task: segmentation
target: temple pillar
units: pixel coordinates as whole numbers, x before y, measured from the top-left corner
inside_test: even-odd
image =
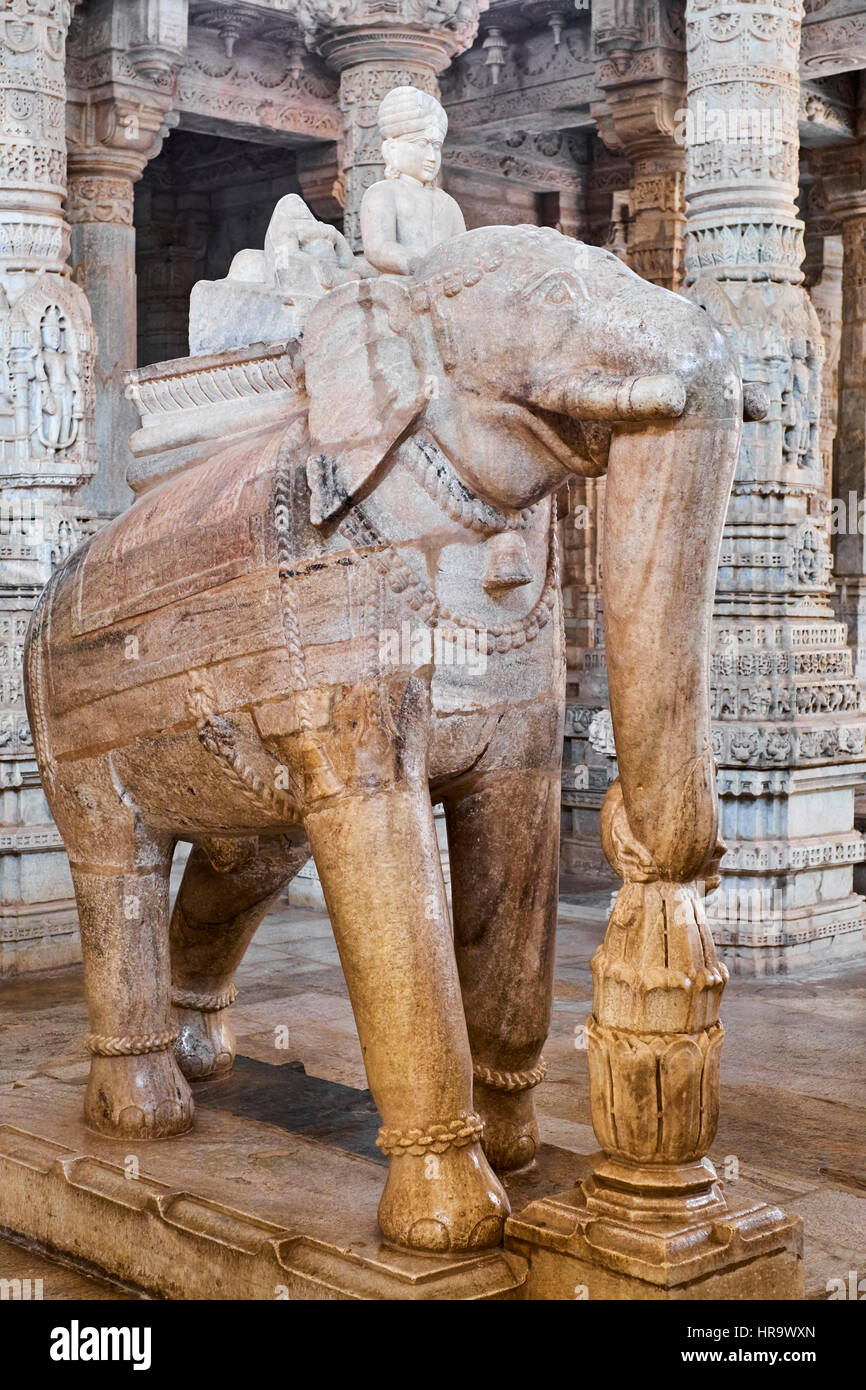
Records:
[[[817,315],[802,284],[803,228],[795,206],[798,175],[798,52],[802,0],[765,0],[758,11],[741,0],[688,0],[687,13],[689,99],[686,261],[688,293],[712,314],[739,353],[744,380],[762,384],[770,401],[766,418],[746,424],[720,556],[711,671],[714,750],[719,770],[721,834],[727,846],[720,890],[708,900],[708,917],[724,957],[735,970],[757,974],[783,972],[800,963],[863,952],[866,904],[853,890],[852,866],[864,857],[863,837],[854,829],[854,789],[863,776],[866,727],[844,627],[831,610],[831,559],[826,528],[814,507],[824,485],[820,416],[823,337]]]
[[[560,891],[565,895],[591,887],[613,886],[615,878],[602,849],[599,826],[602,802],[617,772],[610,721],[603,614],[601,550],[605,478],[570,480],[570,501],[569,516],[565,519],[563,573],[567,675],[560,839]],[[626,260],[631,165],[619,149],[612,153],[598,136],[589,146],[585,241],[603,245]]]
[[[438,74],[446,68],[454,55],[470,47],[477,34],[479,13],[486,9],[488,0],[468,0],[457,8],[433,6],[424,0],[402,0],[388,11],[389,23],[382,20],[383,7],[374,0],[352,0],[340,9],[339,19],[333,17],[333,7],[322,0],[311,0],[298,20],[307,30],[308,41],[316,46],[330,67],[340,75],[340,109],[344,128],[340,154],[342,171],[344,208],[344,233],[353,249],[361,250],[359,211],[364,190],[384,175],[376,113],[383,96],[396,85],[413,85],[439,98]]]
[[[616,6],[611,14],[604,5],[593,7],[593,23],[597,48],[603,56],[598,66],[598,83],[605,99],[592,105],[602,137],[609,148],[624,153],[633,165],[627,263],[641,276],[668,289],[677,290],[683,279],[683,238],[685,226],[685,144],[683,128],[685,105],[685,58],[682,32],[674,26],[668,5],[655,0],[639,6]]]
[[[560,850],[560,892],[584,891],[588,885],[609,886],[615,880],[603,853],[599,833],[599,816],[604,798],[617,769],[606,741],[600,745],[595,716],[608,706],[607,680],[601,584],[601,540],[603,529],[604,477],[572,477],[567,484],[567,506],[561,501],[562,586],[566,653],[566,703],[562,782]],[[584,188],[572,235],[588,243],[591,239],[586,192]],[[560,230],[567,231],[560,201]],[[586,178],[588,160],[581,160],[581,175]]]
[[[67,0],[46,0],[33,7],[0,0],[0,53],[7,116],[0,137],[0,439],[0,482],[2,486],[0,573],[0,629],[3,659],[0,674],[0,973],[61,963],[77,954],[75,908],[66,855],[42,794],[23,696],[23,646],[31,611],[53,570],[87,532],[93,519],[76,495],[97,469],[93,432],[95,340],[87,298],[65,268],[70,239],[61,204],[66,193],[65,96],[65,47],[71,7]],[[38,700],[39,676],[35,673],[34,698]]]
[[[171,109],[177,72],[186,44],[186,7],[177,0],[160,0],[150,6],[113,0],[94,0],[77,20],[70,42],[66,116],[68,156],[67,218],[71,227],[70,259],[74,277],[88,295],[98,339],[95,431],[99,470],[83,497],[106,520],[125,509],[134,498],[125,480],[131,457],[127,442],[137,423],[134,409],[123,393],[124,373],[137,365],[135,246],[133,187],[150,159],[159,153],[164,137],[179,118]]]
[[[847,625],[855,657],[855,672],[860,681],[866,680],[866,535],[866,436],[866,233],[866,141],[855,145],[819,151],[812,159],[825,204],[842,227],[842,311],[841,348],[838,378],[838,434],[836,448],[835,494],[839,504],[835,527],[836,611]]]
[[[679,289],[683,276],[683,236],[685,224],[684,173],[685,160],[684,151],[669,139],[649,141],[649,148],[633,157],[634,174],[631,192],[631,219],[627,263],[644,278],[671,290]]]
[[[131,457],[127,442],[137,423],[135,408],[124,396],[124,373],[137,365],[135,242],[133,219],[133,184],[140,176],[148,159],[158,152],[166,129],[162,112],[139,107],[132,114],[112,103],[97,116],[108,144],[99,143],[97,130],[92,133],[93,144],[80,127],[69,143],[67,217],[71,227],[70,261],[75,279],[88,296],[98,340],[97,369],[100,388],[96,396],[95,431],[97,453],[101,466],[85,497],[106,520],[125,509],[134,499],[125,479]],[[67,113],[73,123],[90,126],[94,113],[90,110],[78,111],[70,104]],[[125,133],[129,118],[137,121],[138,137],[132,142]]]
[[[810,511],[820,522],[829,537],[837,530],[836,514],[833,508],[834,464],[838,423],[838,383],[841,349],[843,291],[842,286],[843,264],[842,236],[828,235],[821,238],[821,268],[810,290],[810,296],[820,324],[824,343],[824,359],[822,368],[820,422],[820,448],[822,463],[822,487],[810,501]],[[849,626],[848,639],[850,646],[852,634]],[[855,656],[855,673],[860,677]]]
[[[612,886],[616,879],[603,852],[598,828],[602,802],[617,771],[610,724],[603,613],[601,549],[605,478],[573,478],[568,483],[569,507],[563,519],[563,601],[566,643],[566,699],[560,843],[560,893],[584,891],[590,886]]]
[[[681,126],[685,96],[683,39],[669,24],[666,7],[654,2],[644,6],[593,6],[592,16],[596,47],[601,55],[596,78],[605,98],[591,105],[601,137],[590,185],[592,198],[610,189],[605,207],[609,230],[601,239],[643,277],[675,291],[683,279],[683,257],[685,152]],[[567,893],[594,882],[605,884],[614,882],[599,837],[599,815],[605,794],[617,771],[609,716],[604,642],[602,580],[598,545],[604,496],[604,478],[584,482],[574,500],[577,534],[570,534],[566,552],[583,572],[583,586],[574,586],[573,615],[566,611],[568,675],[561,840],[561,890]],[[623,188],[623,169],[627,172],[629,193]],[[590,207],[587,222],[592,225],[594,208]]]

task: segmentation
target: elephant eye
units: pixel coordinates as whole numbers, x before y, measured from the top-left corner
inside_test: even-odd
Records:
[[[574,277],[563,272],[553,272],[546,275],[529,289],[528,293],[535,298],[540,298],[546,305],[559,306],[588,298],[586,290],[582,283]]]
[[[548,303],[561,304],[567,301],[573,301],[575,296],[570,287],[564,281],[559,281],[550,287],[545,296]]]

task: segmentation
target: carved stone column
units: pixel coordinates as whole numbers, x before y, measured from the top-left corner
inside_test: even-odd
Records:
[[[602,241],[643,277],[675,291],[683,281],[683,258],[685,149],[682,130],[685,99],[684,37],[673,8],[653,0],[640,5],[615,5],[601,0],[592,7],[593,34],[600,58],[596,81],[605,98],[592,104],[600,135],[589,185],[589,221],[593,240]],[[569,677],[564,764],[561,851],[561,886],[571,892],[581,880],[613,881],[601,845],[598,828],[601,803],[616,770],[608,707],[602,615],[603,601],[600,567],[590,564],[585,588],[575,594],[574,640],[569,646]],[[570,538],[576,554],[586,558],[596,553],[605,479],[585,484],[585,496],[575,505],[586,531],[580,539]],[[595,205],[603,194],[608,230],[599,235]]]
[[[560,886],[564,893],[585,885],[588,879],[598,879],[602,885],[611,882],[610,869],[602,853],[598,830],[600,807],[612,777],[610,759],[599,755],[588,739],[595,712],[607,704],[607,684],[604,654],[604,634],[601,598],[601,545],[604,478],[571,478],[567,488],[567,506],[561,501],[562,584],[567,670],[565,733],[563,760],[560,850]],[[563,193],[560,189],[560,229],[584,241],[590,241],[585,190],[582,186],[573,228],[568,226],[563,213]],[[588,162],[585,150],[579,164],[582,185],[587,180]]]
[[[738,1299],[802,1297],[801,1223],[774,1206],[739,1198],[735,1186],[723,1187],[707,1155],[716,1135],[723,1030],[718,1013],[728,971],[716,956],[701,883],[667,880],[631,832],[617,788],[605,801],[601,832],[607,856],[622,880],[603,943],[593,958],[593,1011],[586,1028],[593,1127],[602,1151],[592,1158],[592,1175],[574,1192],[536,1202],[507,1224],[507,1244],[530,1260],[530,1297],[575,1297],[637,1299]],[[737,0],[688,0],[689,102],[749,108],[771,93],[780,108],[783,145],[774,164],[760,139],[734,152],[727,128],[719,131],[719,147],[703,152],[699,141],[689,150],[690,216],[686,263],[692,269],[693,296],[723,319],[753,380],[762,362],[771,405],[764,435],[750,425],[729,518],[727,549],[739,547],[748,582],[787,524],[801,536],[809,486],[796,477],[792,464],[820,483],[817,417],[808,413],[820,387],[820,328],[805,293],[797,286],[802,245],[795,213],[797,133],[797,59],[801,0],[762,0],[760,7]],[[725,614],[743,600],[737,631],[746,631],[753,654],[743,673],[764,674],[754,647],[764,646],[772,674],[801,647],[813,650],[822,641],[817,598],[800,605],[796,592],[777,597],[739,589],[741,568],[728,559],[732,577],[722,570],[719,604]],[[787,784],[779,778],[771,792],[784,798]],[[750,635],[760,623],[762,639]]]
[[[598,51],[604,55],[598,67],[598,83],[606,98],[592,106],[605,144],[628,155],[633,169],[627,263],[641,276],[674,291],[679,288],[683,277],[683,237],[685,225],[685,143],[683,129],[685,82],[684,34],[676,19],[676,7],[650,0],[638,7],[593,5],[593,23]]]
[[[135,231],[133,225],[133,188],[148,161],[159,153],[166,133],[178,121],[172,107],[177,70],[186,40],[186,8],[176,0],[161,0],[143,11],[140,3],[118,5],[117,0],[95,0],[76,21],[69,39],[67,130],[69,186],[66,213],[72,229],[70,258],[75,279],[88,294],[98,338],[95,432],[100,469],[84,498],[105,520],[130,505],[133,496],[125,481],[130,460],[128,438],[136,427],[135,410],[123,394],[123,373],[137,365],[136,327]]]
[[[571,479],[569,513],[564,519],[563,593],[565,616],[567,675],[560,848],[560,884],[562,893],[574,892],[592,882],[600,887],[613,885],[615,878],[602,849],[599,827],[600,807],[617,771],[609,711],[603,612],[601,553],[605,478]],[[588,145],[591,158],[587,170],[586,231],[583,239],[594,244],[605,244],[625,259],[625,225],[616,214],[625,205],[632,169],[622,152],[611,153],[598,136]]]
[[[137,423],[134,409],[123,393],[124,374],[137,364],[136,323],[135,232],[133,225],[133,184],[140,176],[148,159],[158,153],[166,129],[161,112],[110,102],[99,108],[70,106],[69,175],[67,217],[71,227],[70,261],[76,281],[88,295],[98,339],[97,361],[99,380],[95,417],[96,446],[101,467],[87,495],[102,517],[111,518],[131,503],[133,497],[125,481],[130,458],[127,442]],[[133,120],[137,137],[127,135]]]
[[[795,207],[798,176],[798,51],[802,0],[762,0],[761,5],[690,0],[688,10],[689,103],[687,273],[690,294],[710,312],[740,354],[744,378],[764,385],[771,405],[765,420],[746,424],[720,558],[712,671],[715,756],[718,762],[722,837],[727,845],[721,891],[708,901],[708,916],[725,958],[736,970],[758,973],[785,971],[798,961],[863,952],[866,904],[853,890],[852,865],[864,857],[863,838],[854,830],[854,788],[862,776],[866,728],[845,629],[831,611],[831,562],[826,528],[813,509],[824,488],[820,416],[823,334],[815,311],[802,285],[803,227]]]
[[[822,488],[811,500],[810,513],[820,520],[829,536],[836,530],[835,512],[832,505],[834,482],[834,461],[838,422],[838,379],[841,350],[843,293],[843,245],[841,236],[828,235],[821,238],[822,267],[810,291],[810,296],[821,327],[824,344],[824,358],[822,370],[820,428],[820,449],[822,461]],[[855,659],[855,673],[861,678]],[[853,634],[849,626],[849,645]]]
[[[90,521],[75,495],[96,469],[93,430],[94,385],[93,370],[94,336],[86,297],[65,270],[70,235],[61,209],[66,187],[64,59],[70,8],[68,0],[44,0],[37,6],[0,0],[0,68],[3,74],[4,121],[0,141],[0,482],[2,489],[0,569],[0,779],[3,809],[0,830],[0,973],[62,962],[75,957],[75,912],[65,853],[41,792],[22,692],[22,649],[31,609],[54,568],[77,543]]]
[[[585,889],[589,880],[603,887],[616,882],[602,849],[598,822],[603,801],[617,770],[610,724],[603,615],[601,550],[605,478],[575,478],[569,481],[569,508],[563,519],[563,561],[562,574],[567,673],[565,735],[562,775],[562,817],[560,843],[560,889],[564,893]]]
[[[340,108],[344,127],[341,153],[344,187],[344,233],[354,249],[361,250],[359,208],[365,188],[382,177],[381,144],[376,118],[379,102],[392,87],[411,84],[439,97],[437,77],[454,55],[470,47],[477,33],[478,15],[487,8],[489,0],[461,0],[458,5],[441,6],[430,0],[349,0],[340,6],[309,0],[298,16],[308,35],[308,42],[315,45],[332,68],[340,74]]]
[[[628,251],[628,262],[638,274],[668,289],[677,290],[683,279],[683,233],[685,225],[684,176],[684,152],[666,140],[644,154],[634,156],[634,173],[631,202],[632,223]]]
[[[841,224],[843,253],[842,272],[842,335],[838,383],[838,427],[835,490],[841,506],[835,545],[837,589],[837,613],[848,626],[855,657],[855,672],[861,681],[866,680],[866,536],[862,535],[860,518],[866,515],[866,353],[866,142],[860,141],[856,145],[814,152],[813,165],[825,205]]]

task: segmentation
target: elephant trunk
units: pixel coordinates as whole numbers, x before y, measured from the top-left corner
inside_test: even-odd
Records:
[[[646,850],[654,868],[649,876],[682,882],[704,875],[717,853],[718,813],[709,718],[709,644],[714,592],[722,531],[738,451],[742,405],[738,376],[726,351],[720,351],[718,337],[708,325],[696,335],[707,339],[683,373],[689,402],[677,424],[614,429],[610,447],[606,487],[603,562],[609,691],[624,808],[631,833]]]

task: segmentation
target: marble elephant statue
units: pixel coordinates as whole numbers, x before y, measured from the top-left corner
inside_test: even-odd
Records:
[[[311,853],[324,889],[390,1164],[378,1220],[387,1241],[420,1250],[472,1250],[498,1243],[510,1207],[498,1176],[531,1161],[539,1138],[532,1101],[551,1012],[564,702],[564,654],[554,496],[571,474],[607,474],[604,545],[605,606],[611,709],[621,772],[606,815],[606,842],[621,874],[689,881],[712,873],[717,849],[717,815],[708,713],[708,632],[718,553],[742,419],[742,384],[728,349],[703,309],[640,279],[611,254],[548,229],[491,227],[462,234],[430,252],[413,274],[338,285],[313,307],[299,351],[297,406],[279,428],[267,426],[162,482],[72,554],[41,595],[27,640],[27,701],[45,793],[68,851],[79,911],[90,1027],[86,1123],[127,1141],[182,1134],[193,1122],[192,1083],[232,1064],[232,977],[259,922]],[[453,904],[449,911],[432,811],[445,805]],[[177,841],[193,844],[171,918],[168,873]]]

